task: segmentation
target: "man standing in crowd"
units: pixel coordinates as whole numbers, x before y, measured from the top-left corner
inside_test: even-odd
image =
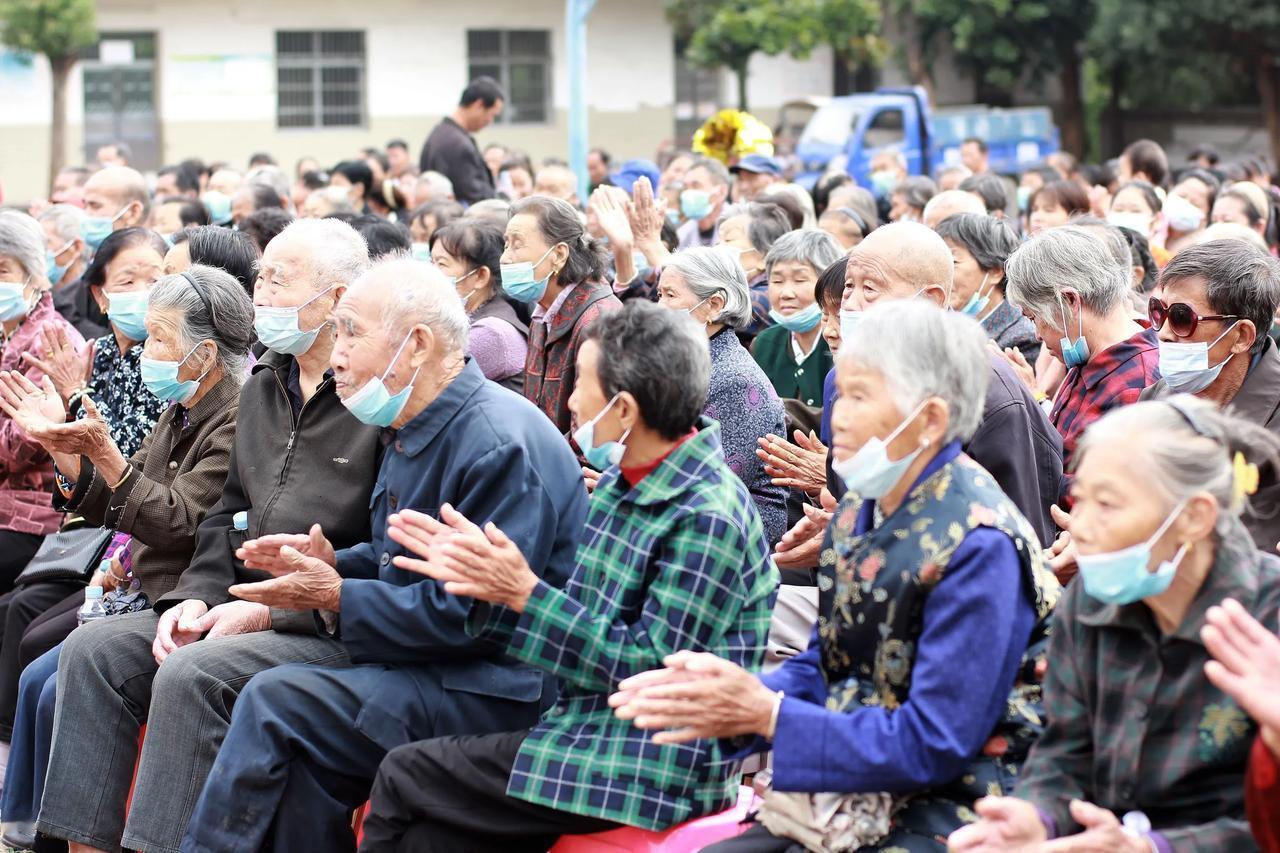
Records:
[[[562,588],[571,572],[588,502],[579,467],[567,442],[543,414],[518,395],[486,380],[477,364],[466,359],[469,322],[453,284],[433,266],[400,257],[376,266],[352,285],[335,310],[337,336],[332,359],[339,396],[362,423],[393,429],[370,504],[371,540],[336,553],[316,527],[309,536],[264,537],[245,544],[246,565],[282,576],[273,581],[231,587],[232,595],[274,607],[321,612],[326,633],[339,639],[346,654],[331,665],[287,665],[260,674],[240,693],[229,729],[193,813],[181,850],[212,853],[333,850],[351,845],[350,811],[367,799],[380,760],[393,747],[433,736],[499,732],[531,727],[556,696],[555,678],[502,657],[498,645],[470,637],[465,626],[470,601],[446,595],[441,584],[395,567],[391,558],[406,551],[387,537],[387,518],[403,508],[436,514],[446,503],[481,525],[491,522],[507,533],[537,575]]]
[[[420,172],[436,171],[451,179],[457,200],[466,205],[495,196],[494,178],[485,163],[473,135],[491,124],[503,109],[506,95],[496,81],[489,77],[478,77],[466,87],[453,114],[441,120],[428,137],[421,151],[419,165]]]

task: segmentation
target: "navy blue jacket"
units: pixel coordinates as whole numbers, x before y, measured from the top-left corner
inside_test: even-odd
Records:
[[[354,664],[382,664],[395,669],[435,674],[446,692],[458,691],[526,703],[550,704],[555,698],[554,680],[537,669],[504,658],[500,645],[468,636],[464,625],[472,599],[448,595],[440,582],[392,566],[392,557],[406,552],[386,535],[388,515],[409,507],[435,516],[443,503],[449,503],[475,523],[495,522],[520,548],[533,571],[556,587],[563,587],[572,573],[576,549],[584,526],[588,498],[577,461],[563,437],[541,411],[519,395],[485,379],[479,367],[470,359],[458,377],[422,412],[396,432],[384,455],[370,502],[372,540],[337,552],[338,572],[343,576],[339,636]],[[366,697],[366,705],[378,706],[380,690]],[[445,701],[439,711],[441,718],[451,713],[451,703]],[[403,679],[390,679],[386,686],[403,685]]]

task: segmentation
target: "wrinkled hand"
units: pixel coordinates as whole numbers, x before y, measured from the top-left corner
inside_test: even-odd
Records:
[[[340,611],[342,579],[334,567],[336,560],[331,546],[323,536],[320,525],[316,524],[311,529],[307,554],[287,544],[280,545],[273,558],[258,567],[276,576],[271,580],[245,584],[235,584],[229,588],[230,594],[243,600],[278,608],[297,610],[321,609],[336,612]],[[324,557],[308,556],[309,553],[323,553]]]
[[[601,472],[596,471],[589,467],[583,465],[582,470],[585,486],[588,493],[593,493],[601,476]]]
[[[291,565],[281,556],[281,548],[288,547],[305,556],[315,558],[331,567],[336,567],[336,554],[332,544],[324,537],[321,525],[314,525],[308,534],[273,534],[246,541],[236,552],[236,557],[242,561],[247,568],[264,571],[277,576],[291,570]]]
[[[817,566],[825,530],[832,517],[832,512],[804,504],[803,509],[805,515],[782,538],[775,547],[774,558],[775,564],[782,569],[793,569],[812,568]]]
[[[208,607],[202,600],[188,599],[165,611],[159,618],[156,636],[152,648],[153,656],[159,666],[167,657],[179,648],[199,640],[203,630],[198,627],[198,620],[208,612]]]
[[[642,176],[634,182],[632,190],[632,199],[627,208],[630,228],[638,245],[654,242],[661,243],[661,233],[666,213],[666,202],[655,199],[654,190],[647,177]]]
[[[984,797],[976,802],[975,809],[981,820],[954,831],[948,839],[948,853],[977,853],[981,851],[1019,853],[1033,850],[1046,839],[1047,832],[1034,806],[1027,801],[1011,797]]]
[[[446,592],[503,605],[518,613],[523,611],[538,581],[518,547],[491,521],[482,530],[447,503],[440,509],[440,520],[414,510],[403,510],[389,517],[388,533],[393,540],[421,559],[397,555],[393,560],[395,567],[425,575],[443,583]]]
[[[1205,673],[1213,684],[1238,701],[1243,709],[1262,726],[1264,738],[1274,753],[1280,745],[1280,638],[1255,619],[1235,600],[1228,599],[1207,611],[1206,623],[1201,630],[1201,637],[1214,660],[1205,663]]]
[[[1082,833],[1059,838],[1042,845],[1039,849],[1042,853],[1150,853],[1151,848],[1146,839],[1125,833],[1119,820],[1113,812],[1093,804],[1079,800],[1072,800],[1069,807],[1072,818],[1085,829]]]
[[[682,651],[664,658],[665,670],[655,670],[624,679],[608,701],[618,719],[631,720],[638,729],[663,729],[654,737],[654,743],[666,744],[683,743],[694,739],[754,734],[767,735],[776,696],[757,677],[735,664],[711,654]]]
[[[96,342],[90,339],[81,350],[76,350],[63,326],[47,323],[41,329],[43,345],[42,356],[38,358],[30,351],[23,353],[22,358],[25,363],[37,368],[50,378],[65,406],[71,395],[85,386],[90,378]]]
[[[196,622],[197,626],[201,632],[208,632],[205,640],[266,631],[271,629],[270,608],[265,605],[244,601],[222,603],[210,610]]]
[[[812,430],[808,435],[797,429],[794,433],[795,444],[771,433],[758,439],[759,448],[755,451],[775,486],[797,489],[811,496],[817,496],[826,485],[826,465],[827,449]]]
[[[1077,549],[1070,532],[1071,517],[1055,505],[1050,505],[1050,511],[1054,522],[1062,531],[1045,553],[1051,570],[1061,584],[1065,586],[1078,572]]]
[[[994,341],[989,340],[988,345],[994,352],[1004,357],[1019,380],[1034,394],[1037,390],[1036,378],[1034,369],[1026,360],[1021,351],[1013,347],[1001,349]]]
[[[615,252],[624,249],[629,254],[635,239],[623,202],[613,194],[619,192],[616,187],[600,186],[592,192],[589,203],[596,217],[597,222],[610,241],[610,246]]]
[[[65,407],[51,379],[45,376],[39,388],[19,372],[13,371],[0,372],[0,410],[13,420],[23,432],[34,438],[37,433],[46,432],[50,426],[64,423],[66,419]]]

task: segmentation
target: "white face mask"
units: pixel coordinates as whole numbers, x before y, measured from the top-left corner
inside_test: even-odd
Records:
[[[1178,195],[1170,193],[1166,200],[1162,209],[1171,228],[1177,232],[1184,233],[1195,231],[1200,227],[1204,219],[1204,212],[1189,201]]]
[[[1209,350],[1219,342],[1239,320],[1235,321],[1212,342],[1185,343],[1161,341],[1159,345],[1159,369],[1169,388],[1176,392],[1195,394],[1211,385],[1218,377],[1228,361],[1233,357],[1234,353],[1215,366],[1209,366]]]
[[[1149,236],[1151,229],[1151,217],[1137,212],[1112,212],[1107,214],[1107,221],[1110,225],[1128,228],[1135,231],[1144,236]]]
[[[832,462],[832,469],[841,479],[848,490],[865,499],[878,500],[890,491],[899,481],[923,448],[919,447],[899,460],[889,460],[887,446],[917,417],[927,402],[926,398],[885,438],[872,437],[852,456],[845,460]]]

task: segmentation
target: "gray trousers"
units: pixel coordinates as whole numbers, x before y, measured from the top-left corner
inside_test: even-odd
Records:
[[[103,620],[75,629],[62,648],[58,673],[54,737],[38,826],[42,833],[108,850],[177,851],[186,826],[229,725],[234,702],[246,683],[257,673],[285,663],[315,663],[339,667],[349,661],[341,644],[325,637],[271,631],[200,641],[178,649],[158,667],[151,652],[159,617],[152,610]],[[147,730],[131,807],[126,820],[125,807],[136,762],[138,731],[145,721]]]

